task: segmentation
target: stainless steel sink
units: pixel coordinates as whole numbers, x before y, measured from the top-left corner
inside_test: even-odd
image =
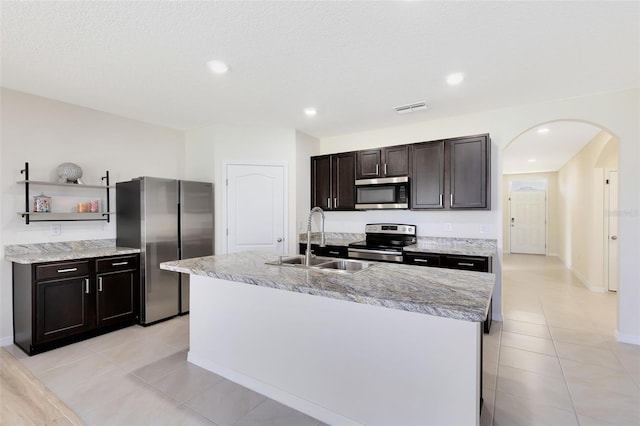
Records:
[[[358,260],[338,259],[322,257],[314,257],[310,259],[310,266],[305,266],[305,258],[302,254],[295,256],[282,256],[276,261],[265,263],[269,265],[302,268],[314,270],[329,271],[337,272],[354,273],[364,270],[374,265],[374,262],[367,262]]]
[[[341,271],[354,273],[368,268],[374,264],[370,262],[366,262],[355,260],[335,259],[331,261],[317,265],[317,268],[322,269]]]

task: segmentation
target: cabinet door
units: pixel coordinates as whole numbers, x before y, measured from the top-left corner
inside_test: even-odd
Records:
[[[136,276],[135,271],[124,271],[97,275],[97,306],[96,311],[97,319],[97,323],[99,327],[128,322],[133,323],[135,319],[136,311]]]
[[[381,164],[381,149],[375,149],[373,150],[365,150],[357,152],[357,166],[356,179],[364,179],[380,177],[382,175]]]
[[[410,184],[412,196],[410,201],[412,209],[440,209],[444,208],[444,178],[445,174],[444,169],[445,164],[444,157],[444,141],[437,141],[414,144],[412,148],[412,171]]]
[[[78,334],[89,330],[94,327],[95,320],[92,314],[94,309],[92,305],[92,287],[88,276],[84,277],[76,277],[47,281],[36,282],[36,334],[35,343],[43,343]]]
[[[490,258],[458,255],[442,255],[441,261],[441,265],[446,268],[476,271],[481,272],[490,272]]]
[[[486,135],[448,140],[450,197],[449,198],[450,208],[472,208],[486,209],[490,208],[489,175],[490,142]]]
[[[332,155],[333,185],[333,210],[355,210],[355,166],[356,160],[354,152]]]
[[[311,207],[317,206],[326,209],[330,209],[332,204],[331,183],[331,159],[330,155],[311,157]]]
[[[384,153],[384,163],[382,172],[386,177],[405,176],[409,174],[409,145],[403,145],[401,146],[394,146],[385,148]]]

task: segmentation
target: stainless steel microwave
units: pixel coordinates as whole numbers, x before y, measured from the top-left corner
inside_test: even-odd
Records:
[[[405,176],[403,177],[380,178],[370,179],[360,179],[355,181],[356,189],[356,201],[355,208],[363,210],[380,209],[409,209],[409,178]]]

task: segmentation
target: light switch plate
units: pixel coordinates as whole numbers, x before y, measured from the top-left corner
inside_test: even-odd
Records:
[[[51,224],[50,227],[50,235],[52,236],[56,236],[61,234],[61,225],[59,224]]]
[[[445,223],[444,226],[445,231],[452,231],[452,224],[450,223]]]

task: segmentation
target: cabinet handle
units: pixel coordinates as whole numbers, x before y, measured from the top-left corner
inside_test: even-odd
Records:
[[[427,259],[414,258],[413,260],[414,262],[423,263],[427,263],[430,261]]]
[[[440,193],[440,199],[439,197],[440,203],[438,204],[442,207],[444,207],[443,202],[443,195],[444,194]]]
[[[90,293],[90,291],[89,284],[90,286],[89,280],[87,277],[85,280],[85,293],[88,294]]]
[[[116,262],[112,263],[112,266],[121,266],[126,265],[129,263],[126,261],[122,262]]]
[[[376,168],[375,175],[379,175],[379,164],[376,164]]]
[[[98,277],[98,291],[101,292],[103,291],[102,284],[102,277]]]
[[[450,206],[454,206],[453,205],[454,194],[452,192],[450,195]]]
[[[56,271],[59,273],[72,272],[77,271],[77,268],[68,268],[66,269],[60,269]]]
[[[474,263],[464,262],[458,262],[458,266],[467,266],[472,267],[476,265]]]
[[[334,203],[333,207],[334,209],[337,208],[337,198],[334,198]]]
[[[327,208],[329,208],[330,210],[331,206],[331,199],[329,196],[327,199]]]
[[[338,255],[341,253],[337,251],[328,251],[329,254]]]
[[[384,173],[386,176],[387,172],[387,165],[385,162],[384,167]]]

